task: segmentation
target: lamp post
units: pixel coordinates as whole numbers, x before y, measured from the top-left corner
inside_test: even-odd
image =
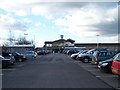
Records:
[[[97,50],[99,47],[99,38],[98,40],[99,35],[97,33],[96,37],[97,35]]]
[[[27,41],[26,37],[28,34],[29,33],[24,33],[24,40],[25,38],[24,44],[26,44],[26,39]]]
[[[34,44],[33,42],[35,48],[35,43],[36,45],[35,40],[35,34],[34,37]]]

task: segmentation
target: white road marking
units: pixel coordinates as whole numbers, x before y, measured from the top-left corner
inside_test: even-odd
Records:
[[[0,74],[0,75],[4,75],[5,74]]]
[[[103,75],[105,76],[95,76],[98,77],[119,77],[115,75],[116,76],[112,75],[105,75],[107,76]]]
[[[26,65],[19,65],[16,67],[21,67]]]
[[[100,71],[98,69],[94,69],[92,70],[87,70],[90,71]]]
[[[95,67],[96,69],[96,66],[80,66],[83,67],[89,67],[87,68],[92,67],[90,68],[94,67],[93,68]]]
[[[17,69],[3,69],[2,70],[8,71],[11,70],[9,71],[15,70]]]

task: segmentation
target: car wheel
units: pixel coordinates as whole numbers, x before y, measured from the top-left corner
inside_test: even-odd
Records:
[[[88,58],[84,58],[83,62],[88,63],[89,61],[89,59]]]
[[[76,60],[79,61],[79,57],[77,55]]]
[[[9,66],[6,64],[2,64],[2,68],[7,68]]]
[[[77,56],[75,56],[74,58],[76,61],[77,57]]]
[[[22,59],[20,57],[19,62],[22,62]]]

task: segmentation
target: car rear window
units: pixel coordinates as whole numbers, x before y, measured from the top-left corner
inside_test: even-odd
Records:
[[[110,56],[110,57],[115,55],[115,52],[109,51],[94,51],[93,56],[102,56],[102,57],[106,56]]]
[[[99,55],[97,56],[107,56],[107,52],[101,52],[97,54]]]
[[[120,54],[118,54],[115,59],[115,60],[120,61]]]
[[[98,51],[94,51],[93,56],[97,56],[98,55]]]
[[[32,52],[26,52],[26,54],[34,54],[34,52],[30,51]]]

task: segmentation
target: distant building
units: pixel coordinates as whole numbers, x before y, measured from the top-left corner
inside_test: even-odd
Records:
[[[60,46],[70,46],[74,45],[74,43],[75,41],[71,39],[66,39],[68,40],[62,39],[58,39],[60,40],[50,41],[46,41],[45,43],[45,47],[49,47]]]
[[[120,50],[120,43],[99,43],[98,46],[99,44],[99,48],[107,48],[111,50]],[[97,47],[97,43],[75,43],[75,46],[78,47],[86,47],[86,49],[98,48]]]
[[[51,41],[45,41],[45,43],[43,44],[45,44],[43,48],[47,50],[49,50],[55,52],[59,52],[63,51],[65,47],[72,47],[83,48],[83,47],[87,49],[87,50],[95,48],[99,48],[97,47],[102,48],[107,48],[111,50],[120,50],[119,45],[120,47],[120,43],[75,43],[75,40],[70,39],[66,39],[68,40],[62,38],[65,36],[61,35],[60,34],[60,39],[59,40]]]
[[[16,45],[12,46],[4,46],[7,48],[7,52],[17,52],[22,54],[27,51],[34,51],[35,47],[34,45]]]
[[[74,43],[75,41],[71,39],[66,39],[68,40],[63,39],[63,36],[61,39],[53,41],[45,41],[44,49],[45,48],[48,50],[50,50],[54,52],[61,52],[64,48],[65,47],[69,46],[68,47],[74,46]]]

